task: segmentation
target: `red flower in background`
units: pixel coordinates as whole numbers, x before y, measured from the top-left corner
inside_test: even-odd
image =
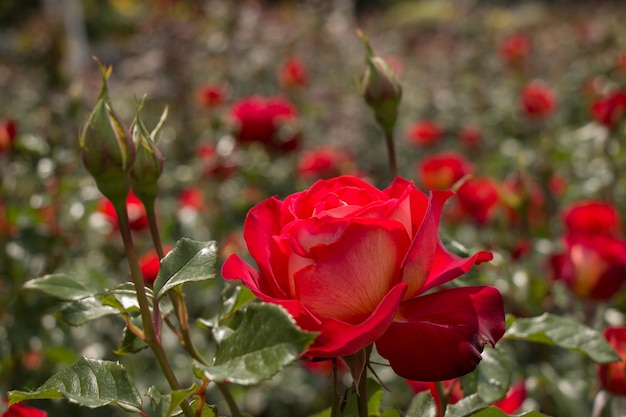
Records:
[[[599,379],[604,389],[611,393],[621,395],[626,395],[626,327],[607,327],[604,332],[604,336],[608,342],[620,356],[621,361],[606,364],[598,365],[597,370]]]
[[[626,91],[618,90],[602,97],[593,103],[591,110],[594,119],[601,124],[608,127],[612,127],[624,118],[626,111]]]
[[[508,414],[514,413],[520,409],[527,395],[525,384],[525,380],[522,379],[511,386],[507,392],[504,398],[492,404],[499,408],[504,412]],[[424,382],[407,380],[407,382],[414,392],[417,393],[429,390],[438,408],[438,415],[443,415],[443,410],[441,410],[441,399],[435,382]],[[447,404],[454,404],[465,397],[465,393],[463,392],[460,379],[456,378],[454,379],[442,381],[445,390],[448,395]]]
[[[262,144],[269,150],[286,152],[295,150],[299,144],[300,135],[294,125],[298,118],[297,110],[291,102],[284,98],[278,97],[267,98],[258,96],[251,96],[239,100],[232,105],[230,113],[233,118],[238,124],[235,135],[238,142],[244,144],[256,142]]]
[[[510,67],[515,68],[519,68],[527,58],[530,52],[530,41],[525,35],[519,34],[513,34],[505,38],[501,43],[499,49],[500,56],[505,63]]]
[[[480,252],[469,258],[460,258],[446,250],[437,235],[443,203],[454,194],[450,191],[432,191],[428,197],[406,180],[397,177],[387,189],[380,190],[355,177],[343,176],[317,182],[308,190],[290,195],[282,201],[275,197],[262,201],[250,210],[244,224],[244,235],[249,251],[259,268],[259,272],[235,254],[223,265],[222,274],[226,280],[240,279],[260,300],[281,305],[289,311],[301,328],[321,333],[307,352],[308,357],[330,358],[351,355],[374,343],[379,354],[388,360],[397,375],[416,380],[448,380],[472,371],[481,359],[480,353],[486,343],[494,344],[504,333],[503,301],[496,288],[478,286],[430,291],[468,271],[472,266],[492,258],[489,252]]]
[[[481,225],[487,223],[493,216],[500,199],[498,186],[492,178],[485,177],[479,178],[471,178],[467,181],[463,183],[457,192],[458,202],[462,213],[472,219],[477,223]]]
[[[196,154],[202,166],[202,175],[208,177],[215,177],[219,179],[225,179],[230,177],[239,169],[239,164],[235,154],[231,152],[225,155],[221,155],[213,144],[209,143],[201,143],[196,150]]]
[[[443,131],[436,122],[429,120],[424,120],[415,122],[409,126],[407,133],[407,140],[409,144],[417,146],[422,146],[424,147],[431,146],[439,142],[443,135]]]
[[[280,85],[286,88],[297,88],[305,86],[308,82],[308,73],[302,61],[298,58],[292,57],[285,62],[280,69],[278,77]]]
[[[468,149],[474,149],[479,148],[483,141],[483,134],[477,127],[467,126],[462,128],[459,132],[459,140],[462,146]]]
[[[563,210],[563,219],[569,233],[600,234],[612,234],[621,232],[622,223],[620,216],[616,208],[609,203],[598,200],[587,200],[574,203],[570,205]]]
[[[626,270],[623,266],[626,262],[626,242],[617,236],[621,228],[621,219],[616,208],[609,204],[598,200],[587,200],[571,204],[563,210],[563,220],[567,227],[567,231],[563,240],[565,248],[565,252],[554,255],[550,260],[554,279],[563,281],[572,292],[582,298],[598,300],[606,300],[614,296],[626,279]]]
[[[199,87],[197,91],[197,99],[200,104],[204,107],[210,109],[218,107],[225,103],[227,95],[227,91],[225,86],[217,84],[204,84]]]
[[[148,220],[145,208],[140,200],[131,191],[127,197],[126,208],[128,213],[130,229],[134,230],[145,230],[148,226]],[[104,215],[106,219],[112,226],[114,230],[119,230],[119,225],[117,216],[113,204],[107,199],[103,197],[100,201],[97,211]]]
[[[426,157],[420,162],[417,168],[417,174],[422,186],[427,189],[446,189],[451,188],[454,184],[465,176],[473,172],[474,166],[461,155],[455,152],[443,152],[441,153]]]
[[[299,160],[297,168],[298,176],[304,180],[321,179],[326,179],[338,176],[342,174],[347,174],[354,170],[354,160],[350,153],[328,147],[321,147],[303,153]]]
[[[205,207],[204,192],[199,188],[195,187],[192,187],[181,190],[178,196],[179,209],[186,210],[201,211]]]
[[[17,133],[17,123],[13,120],[8,120],[3,123],[0,123],[0,154],[5,153],[13,147]]]
[[[141,272],[145,282],[152,285],[156,279],[160,268],[160,260],[157,253],[155,249],[141,256],[138,261],[140,266]],[[172,250],[172,246],[164,248],[166,254]]]
[[[553,113],[556,107],[556,97],[552,89],[545,84],[537,81],[533,81],[525,86],[522,90],[520,98],[520,104],[523,111],[527,116],[537,118],[543,118]]]
[[[21,403],[16,403],[12,405],[0,415],[0,417],[47,417],[47,412]],[[6,399],[4,402],[6,403]]]

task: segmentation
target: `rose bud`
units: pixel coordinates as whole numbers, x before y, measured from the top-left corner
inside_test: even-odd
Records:
[[[574,203],[566,207],[563,212],[563,220],[567,227],[568,233],[575,234],[579,233],[586,234],[617,234],[621,229],[621,219],[619,213],[615,207],[609,203],[597,200],[587,200]]]
[[[111,67],[105,69],[103,65],[98,62],[103,84],[95,106],[89,117],[86,124],[79,136],[79,140],[83,162],[86,168],[95,180],[98,187],[102,194],[113,202],[123,204],[130,189],[129,173],[135,160],[135,148],[133,144],[111,106],[108,94],[107,80],[111,72]]]
[[[17,133],[17,123],[13,120],[8,120],[4,123],[0,123],[0,154],[5,153],[13,147]]]
[[[420,162],[417,168],[418,177],[421,179],[421,184],[427,189],[445,189],[452,188],[453,185],[467,175],[472,173],[474,169],[473,165],[461,155],[455,152],[444,152],[426,157]]]
[[[279,79],[279,83],[285,88],[290,89],[302,87],[306,85],[308,81],[308,74],[304,65],[300,59],[296,58],[289,58],[280,69],[278,77]]]
[[[133,167],[131,171],[131,182],[133,191],[144,204],[149,204],[154,201],[158,192],[158,187],[157,182],[163,170],[163,157],[157,145],[155,138],[167,115],[167,108],[165,108],[160,121],[153,131],[149,132],[139,116],[139,112],[141,107],[142,102],[137,109],[137,114],[132,131],[136,149],[136,159]]]
[[[199,104],[208,109],[213,109],[218,107],[223,104],[226,100],[227,92],[225,87],[221,85],[217,84],[204,84],[198,88],[197,95],[197,99]]]
[[[439,125],[435,122],[430,120],[421,120],[413,123],[409,126],[406,136],[407,142],[412,145],[424,147],[432,146],[439,142],[443,135],[443,132]]]
[[[378,123],[385,132],[393,130],[398,114],[398,107],[401,100],[402,91],[401,87],[391,66],[381,57],[375,55],[366,37],[360,32],[358,32],[366,47],[366,70],[361,85],[361,91],[366,102],[373,111],[376,119]]]
[[[523,88],[520,99],[520,104],[523,111],[527,117],[542,118],[548,116],[556,109],[556,96],[550,87],[538,81],[535,81],[528,84]]]

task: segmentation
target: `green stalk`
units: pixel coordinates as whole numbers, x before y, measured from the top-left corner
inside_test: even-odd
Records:
[[[358,413],[359,417],[369,417],[368,408],[368,404],[367,381],[367,367],[364,367],[363,372],[359,380],[357,394],[357,399]]]
[[[341,399],[338,392],[338,372],[337,359],[333,357],[332,361],[333,367],[333,372],[332,376],[333,382],[332,404],[331,411],[331,417],[341,417]]]
[[[125,202],[113,203],[115,208],[130,270],[136,292],[144,329],[145,341],[151,349],[160,367],[172,390],[180,390],[181,387],[166,356],[160,341],[155,332],[144,282],[139,265],[138,258],[130,230],[130,226]],[[181,407],[186,417],[194,417],[193,411],[187,402],[182,402]]]
[[[394,141],[393,136],[393,127],[388,129],[383,129],[384,133],[387,150],[388,156],[388,162],[392,179],[396,178],[398,174],[397,163],[396,158]]]
[[[188,320],[188,314],[187,309],[181,294],[175,291],[169,291],[168,294],[173,305],[176,316],[179,322],[183,348],[195,359],[208,367],[209,363],[196,348],[191,338]],[[154,199],[143,202],[145,207],[153,243],[159,259],[162,259],[165,255],[160,235],[156,218]],[[215,383],[227,403],[233,417],[240,417],[241,413],[228,388],[225,384],[219,383]],[[159,305],[155,295],[154,305]],[[155,321],[161,318],[155,317]]]

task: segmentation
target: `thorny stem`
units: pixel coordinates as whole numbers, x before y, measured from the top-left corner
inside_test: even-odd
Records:
[[[144,329],[144,340],[151,349],[160,367],[170,386],[174,390],[180,390],[180,385],[165,354],[159,339],[155,331],[149,306],[149,303],[134,244],[130,230],[128,215],[125,202],[113,202],[116,212],[131,274],[136,292]],[[184,402],[180,404],[183,412],[186,417],[194,417],[193,411],[188,403]]]
[[[341,412],[340,408],[341,406],[341,399],[338,393],[338,372],[337,359],[333,357],[332,361],[333,369],[332,377],[333,381],[332,405],[331,410],[331,417],[341,417]]]
[[[188,312],[181,293],[174,291],[169,291],[168,294],[173,305],[180,327],[181,344],[186,351],[195,359],[208,367],[209,363],[196,348],[191,338],[188,319]],[[154,247],[159,258],[162,259],[165,255],[158,227],[155,210],[154,201],[155,200],[144,202],[144,203]],[[241,413],[228,388],[225,384],[219,383],[215,383],[227,403],[233,417],[240,417]],[[156,294],[154,304],[157,305]],[[167,324],[171,327],[171,322]]]
[[[357,397],[358,413],[359,417],[369,417],[368,408],[368,404],[367,381],[367,367],[365,367],[361,376],[359,380],[357,393]]]

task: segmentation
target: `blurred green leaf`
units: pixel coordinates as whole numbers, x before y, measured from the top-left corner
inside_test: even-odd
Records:
[[[231,382],[243,385],[253,385],[271,377],[284,367],[297,359],[315,339],[316,334],[300,330],[285,310],[278,306],[270,304],[251,304],[247,308],[241,325],[221,342],[213,366],[195,365],[210,379],[217,382]]]
[[[142,399],[125,369],[120,363],[87,358],[83,358],[66,368],[55,374],[36,390],[31,392],[13,391],[9,392],[9,400],[11,404],[25,400],[65,398],[84,407],[95,408],[111,404],[118,405],[126,410],[135,411],[140,410],[142,403]]]
[[[582,324],[566,318],[545,313],[541,316],[530,318],[521,318],[509,321],[510,325],[505,333],[504,338],[509,339],[518,339],[557,346],[584,354],[596,363],[608,363],[621,360],[619,356],[600,333]]]
[[[24,289],[35,290],[53,296],[62,300],[71,301],[83,299],[92,295],[97,291],[80,282],[76,279],[64,274],[59,273],[47,275],[27,281],[23,286]]]
[[[198,415],[197,410],[199,406],[197,398],[191,403],[191,407],[196,413],[195,415],[199,417],[217,417],[216,410],[211,406],[207,404],[203,403],[201,406],[201,411]],[[248,416],[246,414],[242,414],[242,417]]]
[[[119,314],[118,309],[110,306],[104,306],[98,297],[90,297],[75,301],[69,304],[56,313],[59,319],[72,326],[79,326],[89,321],[112,315]]]
[[[184,390],[176,390],[166,395],[160,393],[157,388],[153,386],[149,388],[147,395],[152,399],[152,409],[148,416],[153,417],[170,417],[173,413],[177,411],[181,403],[191,396],[199,387],[195,384],[189,388]],[[215,416],[215,414],[209,414],[209,416]]]
[[[437,417],[438,413],[437,406],[434,399],[428,390],[417,394],[413,398],[406,413],[406,417]]]
[[[160,269],[154,284],[154,291],[159,299],[170,290],[187,282],[202,281],[215,278],[216,274],[217,247],[215,241],[205,242],[198,242],[186,238],[179,240],[173,250],[168,253],[161,261]]]
[[[503,398],[510,387],[512,376],[512,366],[506,353],[499,349],[487,346],[482,354],[482,359],[475,371],[461,378],[463,391],[467,394],[475,393],[488,405]]]
[[[123,336],[121,344],[119,348],[113,351],[116,355],[124,355],[136,353],[148,347],[146,343],[129,330],[128,327],[124,327]],[[143,324],[140,315],[131,319],[134,325],[141,329]]]
[[[506,417],[511,415],[505,413],[500,409],[498,407],[492,406],[479,411],[470,415],[473,417]],[[547,417],[546,415],[536,411],[532,411],[519,414],[515,414],[515,416],[520,417]]]

